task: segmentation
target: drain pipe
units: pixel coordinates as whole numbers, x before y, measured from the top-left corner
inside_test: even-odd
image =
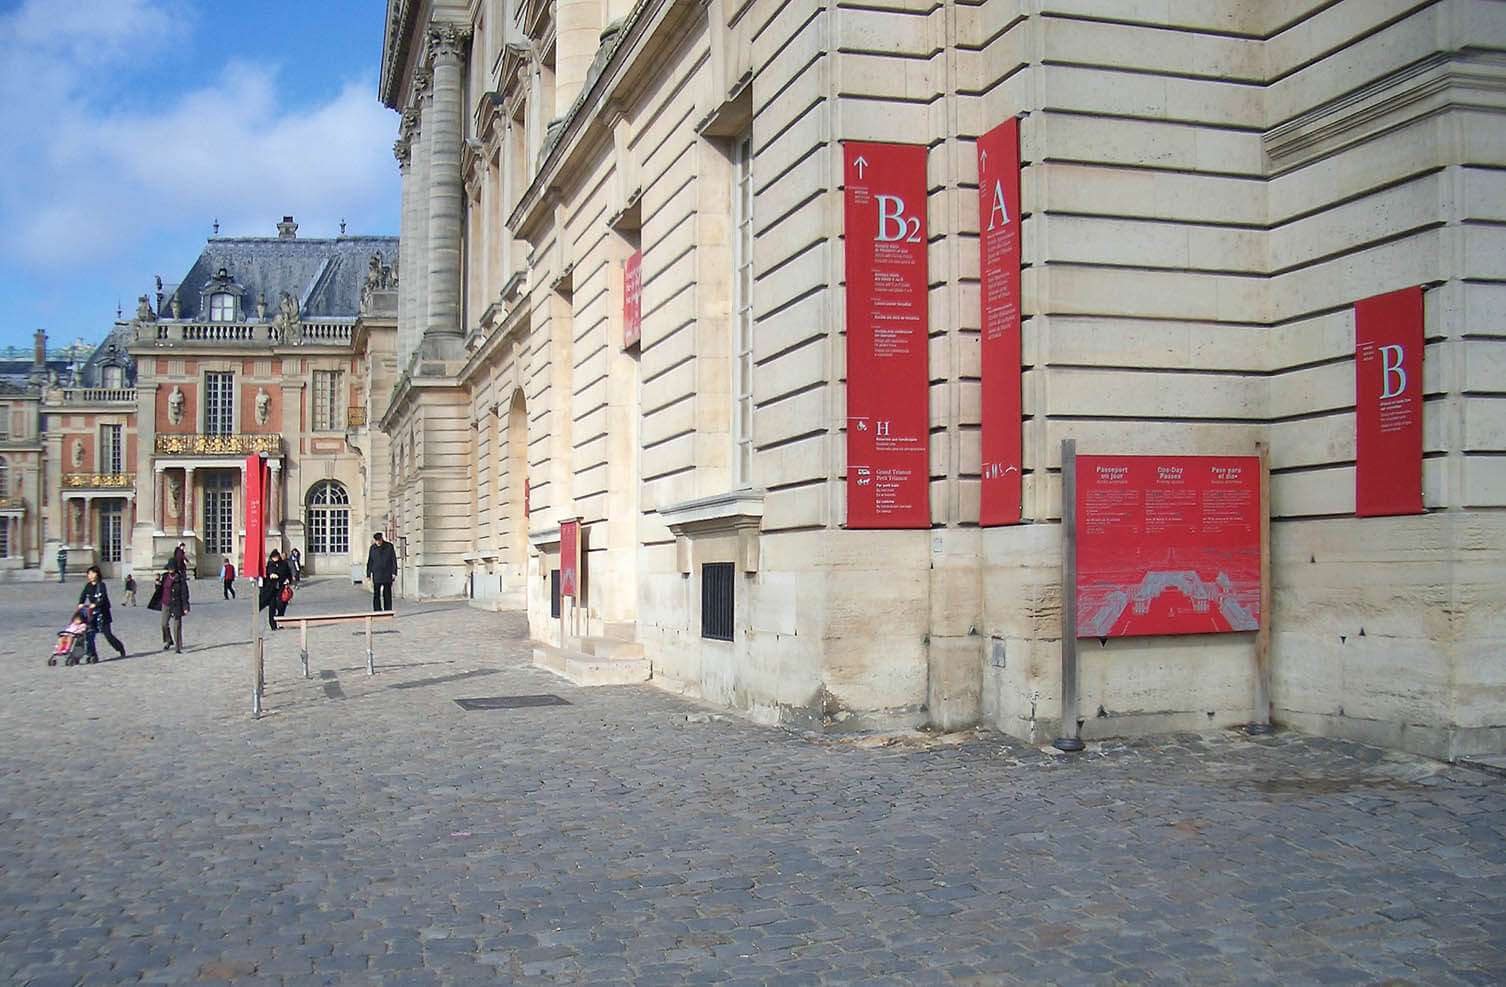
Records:
[[[1078,715],[1078,685],[1076,639],[1076,590],[1077,570],[1075,554],[1077,538],[1075,496],[1075,438],[1062,440],[1061,469],[1063,543],[1061,599],[1061,735],[1052,744],[1057,750],[1073,753],[1083,751],[1084,744],[1080,737],[1081,721]]]

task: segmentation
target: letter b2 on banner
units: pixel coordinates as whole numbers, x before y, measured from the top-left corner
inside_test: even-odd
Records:
[[[926,227],[926,150],[925,146],[851,142],[844,144],[844,200],[846,283],[847,425],[847,527],[852,528],[926,528],[930,526],[928,432],[928,337]]]

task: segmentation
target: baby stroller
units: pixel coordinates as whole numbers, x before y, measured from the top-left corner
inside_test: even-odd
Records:
[[[91,608],[85,604],[80,604],[75,609],[69,624],[59,632],[57,647],[46,663],[50,666],[56,666],[59,658],[64,659],[65,667],[79,664],[83,656],[85,647],[85,639],[89,626]]]

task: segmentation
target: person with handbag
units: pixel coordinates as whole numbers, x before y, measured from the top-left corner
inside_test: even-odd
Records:
[[[284,614],[293,596],[293,579],[290,564],[275,547],[269,554],[259,596],[259,609],[267,609],[269,628],[274,631],[278,629],[276,618]]]
[[[158,578],[153,594],[148,604],[148,609],[161,611],[161,626],[164,651],[176,648],[177,653],[183,653],[183,634],[182,629],[183,617],[190,609],[188,579],[186,568],[180,568],[171,563]]]

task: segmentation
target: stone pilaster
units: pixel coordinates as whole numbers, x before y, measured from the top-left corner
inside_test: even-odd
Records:
[[[470,30],[460,24],[435,24],[428,31],[428,41],[432,55],[433,98],[427,130],[432,133],[429,146],[428,203],[428,298],[419,359],[455,359],[463,354],[463,333],[460,324],[460,259],[464,197],[461,170],[463,60],[469,44]]]

